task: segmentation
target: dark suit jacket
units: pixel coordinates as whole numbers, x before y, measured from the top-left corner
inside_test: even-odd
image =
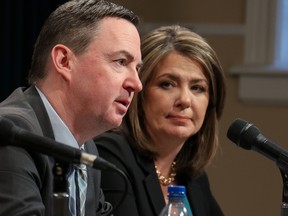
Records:
[[[114,164],[126,173],[130,181],[127,195],[122,205],[114,212],[115,216],[122,216],[126,215],[130,216],[158,216],[165,205],[163,195],[155,170],[153,160],[136,153],[131,146],[125,137],[115,133],[106,133],[95,138],[94,140],[99,151],[100,156]],[[208,179],[206,173],[190,181],[186,184],[187,196],[194,216],[222,216],[223,214],[212,194],[210,190]],[[116,173],[105,171],[102,174],[102,181],[101,186],[104,192],[106,200],[116,206],[124,192],[124,180]]]
[[[36,153],[18,147],[6,146],[8,142],[0,137],[0,215],[10,216],[25,215],[53,215],[53,183],[54,177],[52,171],[55,163],[53,158],[42,154]],[[0,104],[0,116],[5,117],[13,121],[17,126],[39,135],[54,138],[52,127],[47,113],[43,103],[35,87],[33,86],[26,90],[19,88],[14,91],[7,99]],[[104,202],[104,196],[100,187],[100,171],[88,167],[88,192],[86,202],[86,215],[89,216],[101,215],[101,212],[109,209],[109,204]],[[85,142],[85,148],[88,153],[99,155],[93,141]],[[57,212],[61,212],[64,207],[57,209]]]

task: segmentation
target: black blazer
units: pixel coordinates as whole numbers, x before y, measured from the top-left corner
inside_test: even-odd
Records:
[[[7,146],[7,141],[0,138],[0,215],[9,215],[13,216],[22,215],[53,215],[53,183],[54,177],[52,171],[55,162],[53,158],[42,154],[31,152],[22,148]],[[35,87],[33,86],[26,90],[19,88],[14,91],[6,100],[0,103],[0,115],[13,121],[17,126],[39,135],[54,138],[52,127],[44,105]],[[88,186],[86,204],[86,215],[92,216],[99,215],[109,208],[109,204],[104,203],[104,196],[100,187],[100,171],[88,167]],[[85,148],[88,153],[98,155],[98,152],[93,141],[85,142]]]
[[[156,174],[153,160],[136,153],[132,148],[126,138],[121,135],[114,133],[106,133],[95,138],[94,140],[99,151],[99,155],[114,164],[125,172],[130,180],[127,196],[123,203],[115,212],[115,216],[133,215],[134,216],[158,216],[165,204],[162,191]],[[194,216],[222,216],[223,214],[220,208],[214,198],[210,190],[208,179],[206,174],[204,173],[186,184],[187,196]],[[116,206],[124,192],[124,181],[122,177],[116,173],[107,171],[103,171],[102,174],[102,181],[101,186],[104,192],[106,200]]]

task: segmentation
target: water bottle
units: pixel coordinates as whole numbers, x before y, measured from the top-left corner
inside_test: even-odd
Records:
[[[168,204],[164,207],[159,216],[193,216],[190,206],[186,197],[186,190],[185,186],[174,185],[170,185],[169,187],[168,185],[168,200],[169,198]]]

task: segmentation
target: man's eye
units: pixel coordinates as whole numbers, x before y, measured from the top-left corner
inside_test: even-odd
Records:
[[[116,61],[121,65],[126,65],[126,60],[124,59],[120,59]]]

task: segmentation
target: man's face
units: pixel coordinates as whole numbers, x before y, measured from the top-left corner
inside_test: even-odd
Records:
[[[83,123],[82,127],[93,131],[96,135],[110,129],[117,127],[121,124],[123,118],[126,113],[134,94],[143,88],[138,76],[138,70],[141,65],[140,36],[135,26],[126,20],[117,18],[110,17],[102,20],[99,24],[95,37],[89,46],[86,52],[75,58],[74,63],[74,71],[72,72],[71,89],[73,92],[73,105],[74,113],[78,114],[82,120],[78,121]]]

